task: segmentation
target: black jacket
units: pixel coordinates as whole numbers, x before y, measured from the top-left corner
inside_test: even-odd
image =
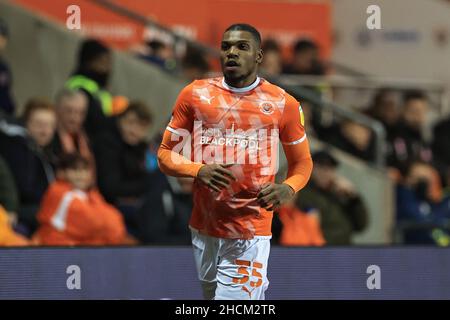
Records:
[[[138,217],[139,223],[139,240],[146,244],[173,245],[190,245],[191,241],[191,236],[188,225],[193,206],[192,194],[183,193],[176,190],[177,182],[170,183],[169,179],[175,180],[176,178],[166,176],[157,170],[152,175],[152,183],[142,206],[139,211]]]
[[[350,245],[353,233],[363,231],[368,225],[368,213],[367,208],[359,195],[350,196],[346,197],[340,196],[333,192],[321,189],[311,180],[306,187],[300,191],[297,200],[297,206],[305,211],[309,208],[319,209],[320,214],[321,228],[327,245]]]
[[[109,203],[115,203],[120,198],[140,198],[148,190],[150,179],[150,175],[145,168],[145,155],[147,148],[147,144],[143,143],[133,146],[127,144],[122,138],[118,129],[117,118],[113,118],[113,123],[109,130],[102,133],[94,138],[93,147],[97,170],[97,180],[99,189]]]
[[[365,150],[362,150],[358,148],[348,139],[344,136],[339,128],[335,128],[334,133],[330,136],[328,141],[333,145],[343,151],[363,160],[370,162],[374,162],[376,157],[375,141],[375,137],[373,133],[372,133],[368,144]]]
[[[433,134],[434,137],[432,146],[433,152],[436,157],[441,162],[450,167],[450,140],[449,142],[450,134],[450,118],[440,122],[434,127]]]
[[[0,155],[4,158],[10,169],[14,177],[17,186],[21,206],[26,205],[38,205],[49,184],[54,180],[54,168],[51,155],[36,145],[26,133],[25,129],[21,126],[9,124],[5,121],[0,121]]]
[[[402,123],[401,123],[391,141],[389,141],[391,153],[387,156],[387,165],[399,168],[404,168],[406,164],[412,161],[423,161],[430,164],[433,159],[433,154],[430,146],[423,137],[421,132],[413,129]]]

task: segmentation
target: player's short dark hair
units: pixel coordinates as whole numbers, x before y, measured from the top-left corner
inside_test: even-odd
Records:
[[[412,100],[428,100],[427,95],[421,90],[407,90],[403,95],[403,100],[404,104],[406,104]]]
[[[76,152],[72,153],[66,153],[60,156],[57,162],[57,168],[61,170],[74,169],[87,169],[90,167],[90,163],[88,159],[84,157],[80,154]]]
[[[144,103],[140,101],[132,101],[129,105],[120,115],[120,117],[122,117],[126,115],[126,114],[133,113],[137,116],[140,121],[146,124],[151,124],[153,121],[153,116],[151,112],[149,107]]]
[[[294,53],[300,53],[309,50],[317,50],[318,48],[317,44],[311,40],[307,39],[299,39],[295,44],[293,48]]]
[[[252,34],[253,37],[256,42],[257,42],[258,46],[261,46],[262,39],[260,34],[258,30],[254,27],[248,24],[242,23],[236,23],[238,24],[233,24],[226,29],[224,33],[230,31],[246,31]]]

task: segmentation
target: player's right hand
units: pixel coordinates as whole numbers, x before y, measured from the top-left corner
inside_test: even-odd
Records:
[[[213,190],[219,192],[223,189],[227,188],[230,184],[232,180],[236,180],[236,179],[232,172],[228,168],[234,164],[211,164],[209,165],[205,165],[200,169],[198,173],[197,178],[206,185]]]

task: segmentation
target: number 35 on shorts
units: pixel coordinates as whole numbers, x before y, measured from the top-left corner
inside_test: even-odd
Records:
[[[243,290],[249,293],[255,288],[260,287],[263,281],[263,276],[258,270],[263,269],[263,264],[258,262],[252,262],[244,260],[235,260],[235,264],[239,266],[238,271],[239,274],[243,275],[243,277],[237,278],[233,278],[233,283],[239,284],[243,284]],[[251,276],[257,279],[255,281],[249,281]],[[250,286],[250,288],[246,287],[247,282]],[[251,270],[251,275],[250,272],[250,268]]]

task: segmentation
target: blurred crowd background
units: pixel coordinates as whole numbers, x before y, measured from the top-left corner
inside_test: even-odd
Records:
[[[291,246],[420,244],[450,246],[450,18],[450,2],[442,0],[380,1],[382,30],[367,30],[367,1],[229,1],[196,0],[189,3],[173,0],[164,5],[139,1],[78,1],[81,12],[81,30],[68,30],[69,1],[16,0],[0,2],[0,246],[27,245],[190,245],[190,234],[187,226],[192,206],[192,179],[167,177],[158,170],[156,153],[177,94],[184,85],[196,79],[219,76],[218,51],[220,36],[227,25],[236,22],[249,22],[262,31],[264,56],[260,76],[284,88],[301,102],[313,153],[314,170],[309,184],[273,216],[273,240],[275,244]],[[279,180],[286,174],[286,162],[281,158]],[[412,17],[396,19],[405,9],[407,5]]]

